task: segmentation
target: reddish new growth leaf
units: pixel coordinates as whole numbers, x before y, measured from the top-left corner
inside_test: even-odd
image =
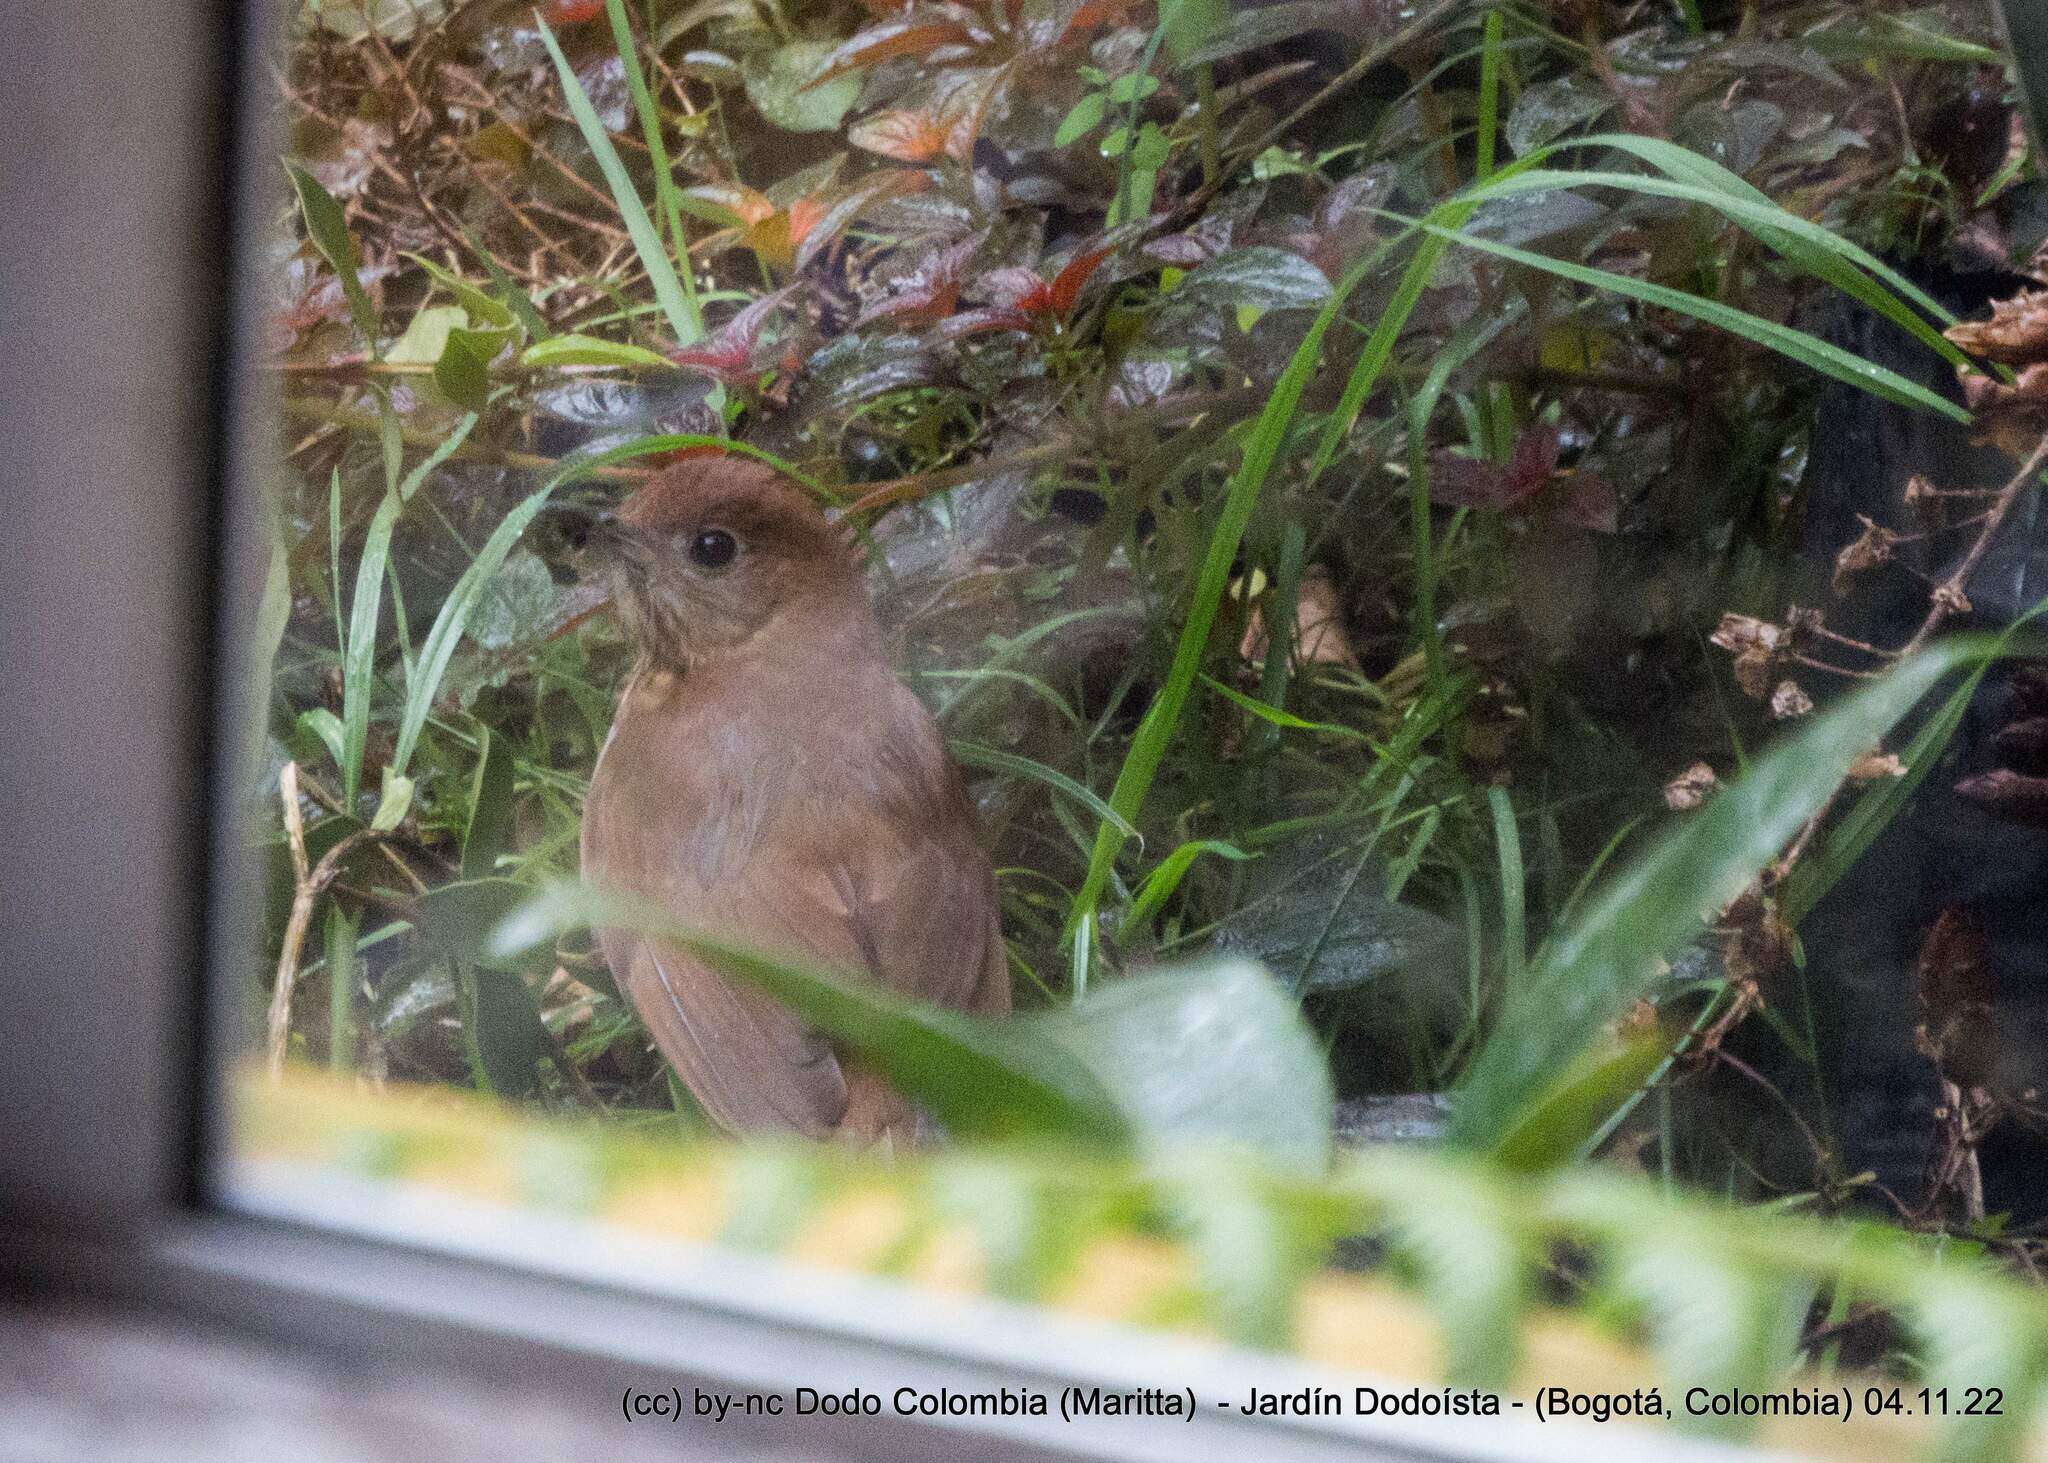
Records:
[[[858,33],[828,55],[819,72],[804,84],[806,88],[817,86],[850,72],[899,57],[915,56],[937,64],[947,59],[936,54],[944,49],[968,47],[988,40],[986,33],[971,25],[971,16],[954,6],[933,12],[907,12]]]
[[[680,366],[703,371],[727,383],[743,381],[760,373],[766,366],[760,352],[760,333],[768,317],[786,301],[791,289],[786,288],[765,296],[745,307],[725,325],[696,345],[670,353],[669,359]]]
[[[1109,246],[1103,246],[1082,252],[1059,271],[1050,287],[1050,306],[1052,313],[1062,318],[1070,314],[1086,282],[1112,250]]]
[[[1614,533],[1618,525],[1618,505],[1611,488],[1595,474],[1583,471],[1559,472],[1560,434],[1556,425],[1541,421],[1521,433],[1506,464],[1498,464],[1441,450],[1431,455],[1431,500],[1448,505],[1521,513],[1533,508],[1536,495],[1555,478],[1562,478],[1564,491],[1555,498],[1557,512],[1567,521],[1596,532]]]
[[[1115,246],[1105,245],[1081,251],[1048,282],[1030,267],[1008,266],[989,271],[978,280],[978,291],[993,303],[987,308],[963,313],[947,322],[944,332],[949,338],[993,329],[1028,329],[1039,320],[1064,320],[1070,316],[1087,281]]]
[[[949,132],[938,115],[923,111],[889,110],[861,120],[848,129],[847,138],[853,145],[895,160],[915,164],[927,163],[947,154]]]
[[[1431,456],[1431,497],[1437,501],[1455,506],[1506,510],[1517,507],[1548,482],[1558,463],[1561,441],[1557,426],[1544,422],[1528,428],[1519,436],[1505,465],[1441,450]]]

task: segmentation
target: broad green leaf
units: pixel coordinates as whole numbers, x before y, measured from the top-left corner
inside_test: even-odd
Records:
[[[746,58],[742,67],[747,98],[770,124],[790,132],[815,132],[836,130],[860,95],[865,77],[856,71],[811,86],[839,46],[833,40],[796,40]]]
[[[1054,146],[1063,148],[1070,145],[1100,125],[1105,115],[1106,100],[1104,92],[1096,91],[1084,95],[1068,112],[1055,132]]]
[[[436,385],[452,403],[469,411],[480,412],[488,405],[490,391],[488,365],[503,347],[504,333],[457,329],[450,332],[433,372]]]
[[[434,365],[444,353],[451,330],[468,327],[468,313],[462,305],[425,306],[416,313],[401,336],[387,351],[386,360],[391,365]]]
[[[370,823],[371,832],[390,833],[400,825],[411,806],[415,786],[414,779],[395,774],[388,765],[384,770],[379,804]]]
[[[462,968],[457,977],[458,1006],[465,1049],[477,1087],[503,1097],[518,1098],[530,1095],[538,1088],[538,1063],[546,1045],[538,1003],[522,976]]]
[[[485,326],[512,329],[518,324],[514,310],[475,285],[423,255],[407,252],[405,257],[426,272],[432,279],[455,295],[458,304],[466,310],[471,320]]]
[[[1319,1173],[1328,1160],[1335,1094],[1321,1048],[1294,1001],[1270,972],[1251,960],[1214,958],[1105,984],[1085,1000],[1013,1022],[1033,1042],[1049,1042],[1078,1055],[1147,1146],[1233,1146],[1261,1153],[1267,1162],[1287,1171]]]
[[[357,953],[359,919],[337,903],[329,906],[325,927],[326,971],[329,994],[328,1047],[330,1069],[339,1072],[349,1071],[354,1065],[355,1031],[354,1011],[358,976]]]
[[[333,759],[336,769],[341,770],[346,764],[346,733],[341,719],[327,707],[315,707],[301,712],[296,723],[300,729],[311,732],[324,744]]]
[[[394,44],[409,40],[421,26],[438,24],[447,13],[446,0],[308,0],[307,12],[323,29],[345,41],[356,41],[375,34]]]
[[[337,276],[357,331],[374,357],[380,350],[377,315],[359,278],[357,257],[341,206],[306,168],[288,161],[284,164],[294,187],[310,240]]]
[[[462,872],[467,879],[483,878],[493,873],[498,856],[511,848],[514,818],[515,758],[512,743],[504,733],[480,728],[480,754],[470,790],[470,810],[462,845]]]
[[[959,1137],[1056,1136],[1153,1148],[1220,1145],[1260,1152],[1268,1162],[1292,1170],[1317,1173],[1327,1161],[1334,1099],[1320,1047],[1296,1007],[1267,972],[1247,961],[1212,961],[1126,980],[1073,1007],[1007,1020],[984,1019],[906,999],[866,979],[800,967],[694,933],[649,903],[576,886],[556,886],[505,922],[491,947],[501,954],[529,947],[566,928],[592,924],[636,930],[681,945],[727,976],[757,984],[815,1028],[854,1050]]]
[[[727,976],[757,985],[798,1014],[806,1023],[859,1053],[891,1082],[927,1106],[950,1133],[962,1138],[1053,1136],[1113,1143],[1129,1132],[1110,1096],[1080,1061],[1059,1045],[1035,1036],[1023,1022],[986,1021],[906,999],[877,985],[837,973],[805,969],[696,934],[646,902],[564,884],[547,891],[502,926],[493,948],[502,955],[518,951],[569,928],[591,925],[619,927],[675,942]]]

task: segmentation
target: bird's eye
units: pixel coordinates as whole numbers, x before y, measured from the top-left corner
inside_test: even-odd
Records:
[[[732,562],[738,552],[738,542],[730,532],[715,528],[701,531],[690,540],[687,551],[691,561],[700,567],[711,569],[723,568]]]

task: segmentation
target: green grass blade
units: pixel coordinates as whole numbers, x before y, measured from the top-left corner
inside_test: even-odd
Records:
[[[367,530],[350,607],[347,635],[342,645],[343,756],[341,766],[344,803],[352,813],[361,788],[361,775],[372,699],[374,663],[381,594],[393,529],[403,504],[397,491],[388,489]]]
[[[1886,265],[1850,241],[1776,206],[1760,195],[1754,199],[1694,182],[1626,173],[1538,169],[1484,190],[1492,198],[1579,187],[1604,187],[1695,203],[1715,210],[1802,269],[1896,323],[1953,364],[1967,364],[1965,354],[1871,274],[1877,275],[1947,324],[1955,318]]]
[[[607,14],[650,155],[657,203],[668,227],[670,244],[681,266],[678,275],[690,316],[700,336],[703,332],[701,305],[697,297],[681,203],[681,192],[673,177],[658,110],[646,80],[623,0],[607,0]]]
[[[1188,870],[1199,857],[1209,853],[1232,861],[1243,861],[1259,857],[1223,840],[1202,839],[1184,842],[1169,853],[1147,877],[1132,901],[1117,930],[1116,938],[1119,945],[1146,927],[1158,910],[1177,888]]]
[[[890,1080],[925,1103],[951,1132],[961,1137],[1013,1138],[1034,1135],[1118,1142],[1129,1135],[1112,1099],[1079,1061],[1057,1044],[1029,1039],[1017,1023],[986,1021],[903,998],[874,983],[803,968],[703,936],[682,926],[658,906],[585,887],[560,884],[506,920],[494,941],[494,953],[511,955],[568,929],[592,925],[628,929],[676,943],[723,973],[759,986],[815,1027],[856,1050]]]
[[[1503,787],[1495,786],[1487,789],[1498,858],[1502,920],[1501,978],[1504,988],[1511,989],[1518,985],[1527,963],[1526,886],[1519,831],[1511,800]]]
[[[1127,837],[1142,840],[1137,829],[1096,793],[1068,775],[1032,759],[971,742],[955,740],[949,744],[956,759],[966,766],[1013,775],[1040,782],[1079,803],[1100,819],[1108,821]]]
[[[351,916],[337,904],[330,906],[325,928],[326,964],[329,998],[329,1066],[333,1071],[346,1072],[354,1066],[354,1010],[359,924],[359,916]]]
[[[694,344],[704,333],[692,299],[685,293],[658,233],[590,100],[545,21],[535,17],[542,40],[554,64],[570,110],[609,187],[643,267],[679,345]]]
[[[1922,784],[1957,731],[1991,662],[1978,665],[1923,725],[1900,755],[1907,770],[1904,776],[1883,778],[1866,790],[1803,861],[1788,880],[1781,898],[1781,915],[1795,928],[1864,853]],[[1995,648],[1998,654],[2006,654],[2016,633],[2048,610],[2048,599],[2036,603],[1999,633]]]
[[[1498,127],[1503,18],[1500,9],[1490,9],[1484,20],[1476,140],[1475,177],[1482,182],[1490,178],[1494,172]]]
[[[419,650],[417,675],[409,681],[391,765],[396,776],[404,773],[434,705],[442,679],[481,596],[528,524],[558,487],[598,467],[637,457],[675,450],[679,440],[694,446],[708,441],[727,446],[722,440],[679,435],[650,437],[603,452],[563,463],[541,488],[520,502],[500,523],[449,592]]]
[[[1708,299],[1605,270],[1579,265],[1483,238],[1457,232],[1426,221],[1419,225],[1431,234],[1493,256],[1695,318],[1777,352],[1813,370],[1900,405],[1932,411],[1966,424],[1973,420],[1967,411],[1931,390],[1813,336]]]

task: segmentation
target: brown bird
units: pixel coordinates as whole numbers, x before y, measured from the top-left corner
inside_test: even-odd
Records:
[[[912,997],[982,1014],[1008,1013],[1010,992],[992,874],[963,785],[928,711],[893,673],[849,543],[804,494],[761,464],[726,456],[686,460],[652,481],[592,531],[638,654],[589,788],[582,828],[583,875],[592,884],[655,902],[691,929],[814,968],[852,974]],[[675,944],[614,929],[599,932],[609,968],[676,1071],[716,1124],[737,1133],[779,1130],[863,1142],[917,1138],[915,1106],[772,999],[712,971]]]

